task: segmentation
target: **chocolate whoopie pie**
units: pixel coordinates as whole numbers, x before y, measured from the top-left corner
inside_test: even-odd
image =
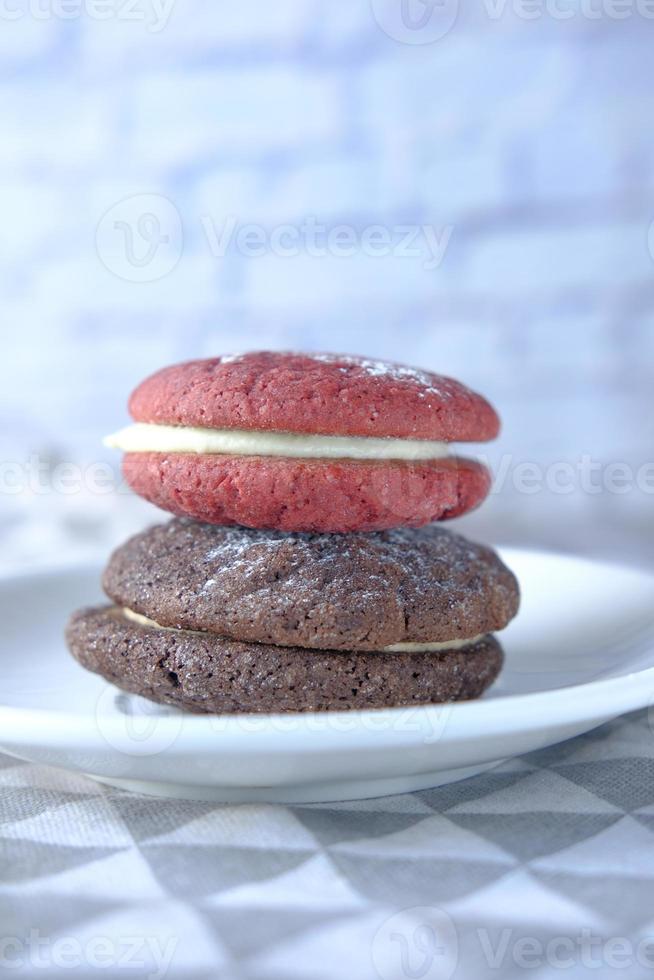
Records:
[[[214,524],[297,531],[324,532],[372,531],[402,526],[417,527],[465,513],[480,504],[490,491],[490,473],[482,463],[450,453],[454,442],[487,442],[499,433],[499,417],[484,398],[453,379],[406,366],[345,355],[261,351],[188,362],[163,369],[141,383],[128,401],[134,424],[106,439],[107,445],[126,451],[122,468],[128,483],[138,494],[167,511]]]
[[[502,650],[491,634],[505,627],[517,612],[520,596],[516,579],[493,551],[436,526],[351,535],[268,532],[239,527],[221,527],[178,518],[133,537],[112,555],[102,582],[113,606],[76,612],[66,628],[70,650],[83,665],[129,692],[196,712],[302,711],[386,707],[477,698],[495,679],[502,665]]]

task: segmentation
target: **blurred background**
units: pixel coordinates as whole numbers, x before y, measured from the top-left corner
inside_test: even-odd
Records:
[[[0,12],[0,289],[2,301],[2,565],[49,563],[98,556],[159,514],[118,485],[119,458],[101,446],[101,437],[125,423],[127,394],[144,376],[173,361],[251,348],[300,348],[358,353],[399,360],[457,376],[492,399],[505,419],[502,439],[485,451],[499,475],[490,503],[458,526],[487,540],[545,546],[643,564],[652,563],[654,482],[654,233],[654,152],[651,47],[654,7],[643,0],[493,0],[456,4],[455,0],[250,0],[3,0]]]

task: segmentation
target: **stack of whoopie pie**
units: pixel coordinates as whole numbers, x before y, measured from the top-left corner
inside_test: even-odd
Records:
[[[498,433],[499,418],[485,399],[454,380],[407,367],[348,356],[255,352],[170,366],[145,380],[130,397],[129,409],[135,423],[106,441],[125,452],[124,475],[134,491],[178,517],[131,538],[112,555],[102,581],[112,605],[74,613],[66,632],[71,652],[82,664],[123,689],[163,703],[198,712],[278,712],[385,707],[468,699],[480,696],[499,674],[504,654],[492,633],[505,627],[518,610],[518,582],[494,552],[431,523],[460,515],[481,503],[490,489],[490,474],[481,463],[449,454],[452,442],[487,441]]]

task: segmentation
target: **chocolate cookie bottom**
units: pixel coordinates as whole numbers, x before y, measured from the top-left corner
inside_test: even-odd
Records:
[[[441,652],[393,653],[329,651],[237,642],[209,633],[197,633],[153,628],[129,621],[117,607],[102,607],[75,612],[67,626],[66,637],[71,652],[81,664],[122,689],[155,701],[197,713],[269,713],[384,708],[472,699],[480,696],[495,680],[503,663],[502,648],[492,635],[465,649]]]

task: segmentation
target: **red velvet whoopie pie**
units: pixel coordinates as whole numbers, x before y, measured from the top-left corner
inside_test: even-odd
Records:
[[[485,465],[450,452],[453,442],[485,442],[497,436],[500,424],[496,412],[484,398],[453,379],[401,365],[346,355],[262,351],[192,361],[164,368],[141,383],[129,399],[129,410],[135,424],[108,438],[107,444],[125,451],[123,470],[128,483],[142,497],[169,512],[213,524],[303,532],[342,532],[382,530],[400,526],[417,527],[463,514],[482,503],[490,490],[491,476]]]

